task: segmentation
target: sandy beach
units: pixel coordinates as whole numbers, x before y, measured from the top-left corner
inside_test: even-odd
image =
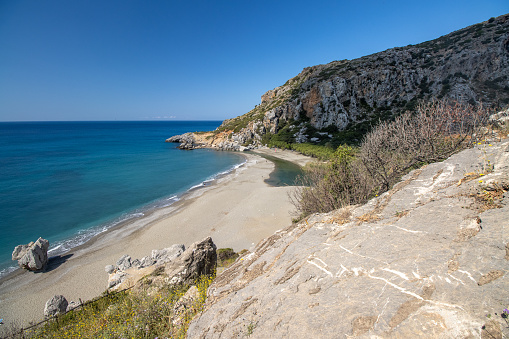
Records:
[[[53,260],[46,272],[36,273],[19,270],[0,281],[0,318],[4,319],[5,326],[14,323],[19,326],[25,326],[30,322],[36,322],[43,319],[43,312],[46,301],[56,294],[64,295],[68,301],[88,300],[101,294],[106,289],[108,276],[104,269],[106,265],[114,264],[123,254],[128,254],[133,258],[141,258],[150,254],[153,249],[159,249],[183,243],[186,247],[210,235],[218,248],[230,247],[237,251],[251,248],[258,242],[291,223],[293,207],[287,195],[293,187],[271,187],[264,182],[274,168],[273,163],[258,156],[246,154],[247,162],[233,173],[207,188],[199,190],[182,201],[170,207],[158,210],[135,221],[100,235],[86,244],[64,255],[59,260]],[[313,159],[290,151],[263,149],[256,152],[269,154],[302,165]]]

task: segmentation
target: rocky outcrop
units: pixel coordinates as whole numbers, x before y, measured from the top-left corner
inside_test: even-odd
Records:
[[[330,213],[313,215],[280,231],[259,243],[252,253],[243,257],[217,277],[210,287],[204,312],[193,319],[188,332],[188,338],[227,338],[249,336],[253,338],[329,338],[354,336],[364,338],[451,338],[509,336],[509,329],[501,315],[509,299],[508,253],[509,243],[509,139],[499,143],[486,143],[452,156],[444,162],[432,164],[409,173],[391,190],[363,205],[346,207]]]
[[[227,120],[214,132],[203,138],[195,133],[179,136],[178,140],[184,149],[207,147],[230,150],[240,146],[259,145],[266,133],[276,134],[285,127],[291,142],[325,142],[331,139],[330,133],[350,129],[364,131],[377,122],[414,108],[420,100],[426,101],[432,98],[448,98],[462,102],[477,103],[504,107],[509,104],[509,15],[503,15],[420,44],[394,48],[353,60],[343,60],[305,68],[301,73],[284,84],[262,95],[260,104],[246,114]]]
[[[166,142],[176,143],[180,143],[179,148],[181,149],[188,150],[205,147],[207,145],[197,142],[194,136],[194,133],[185,133],[185,134],[173,136],[167,139]]]
[[[32,271],[40,271],[46,268],[48,260],[47,254],[49,246],[49,241],[40,237],[35,243],[31,242],[26,245],[20,245],[16,246],[12,254],[12,260],[17,260],[19,267]]]
[[[172,284],[191,283],[202,275],[212,275],[215,269],[217,261],[216,246],[210,237],[207,238],[199,242],[193,243],[177,260],[171,261],[165,264],[164,270],[170,283]]]
[[[149,294],[156,294],[161,288],[165,288],[169,285],[192,284],[202,275],[212,275],[215,269],[217,261],[216,246],[210,237],[201,241],[192,244],[184,253],[174,260],[169,262],[162,266],[156,266],[152,273],[146,275],[135,284],[134,289]]]
[[[179,148],[185,150],[189,150],[201,148],[211,148],[226,151],[246,151],[258,148],[252,144],[246,147],[245,144],[253,139],[254,135],[251,133],[247,136],[243,134],[221,133],[206,132],[204,133],[186,133],[182,135],[178,135],[168,138],[165,142],[180,143]],[[244,131],[249,133],[249,130]]]
[[[68,302],[64,296],[60,295],[55,295],[50,299],[46,302],[44,310],[44,316],[48,318],[48,317],[52,317],[57,315],[66,313],[66,311],[68,306]]]
[[[175,244],[167,248],[159,250],[152,250],[151,256],[147,256],[141,259],[132,259],[128,254],[124,255],[117,261],[115,265],[107,265],[104,270],[109,274],[108,285],[108,289],[118,289],[123,282],[134,276],[138,275],[140,270],[149,267],[154,267],[163,265],[178,258],[185,250],[185,246],[181,244]]]
[[[132,261],[130,256],[126,255],[122,256],[117,262],[115,266],[111,265],[106,266],[105,270],[109,274],[108,283],[108,289],[113,290],[117,290],[129,287],[138,284],[139,289],[144,289],[148,283],[153,291],[170,284],[174,285],[179,284],[191,284],[202,275],[209,275],[213,273],[215,269],[217,261],[216,247],[211,238],[209,237],[202,241],[194,243],[187,249],[182,245],[174,245],[168,248],[161,250],[153,250],[150,257],[146,257],[140,260],[136,259]],[[145,263],[152,263],[146,266]],[[151,277],[145,279],[147,275]]]

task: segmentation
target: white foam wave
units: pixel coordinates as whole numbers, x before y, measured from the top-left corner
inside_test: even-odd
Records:
[[[124,214],[112,221],[99,225],[95,227],[78,230],[74,236],[70,238],[55,242],[47,252],[52,256],[56,256],[61,255],[85,243],[94,237],[124,222],[145,216],[146,212],[160,208],[170,206],[181,199],[181,195],[174,195],[162,199],[133,212]],[[245,160],[241,163],[237,164],[226,170],[215,174],[198,184],[193,186],[186,191],[188,192],[200,188],[208,186],[215,180],[231,173],[244,165],[247,161]],[[17,266],[11,266],[4,269],[0,270],[0,277],[8,274],[16,270]]]
[[[2,277],[16,270],[17,268],[17,266],[10,266],[6,268],[0,270],[0,277]]]

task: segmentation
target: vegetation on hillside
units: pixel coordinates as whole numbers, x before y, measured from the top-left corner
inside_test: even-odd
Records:
[[[306,168],[306,175],[302,178],[303,186],[296,189],[292,198],[295,206],[302,217],[317,212],[328,212],[349,205],[362,203],[388,190],[406,173],[425,164],[443,160],[477,141],[481,136],[480,129],[487,121],[488,111],[480,105],[474,106],[453,102],[433,100],[427,103],[421,103],[414,113],[406,113],[389,122],[382,122],[364,137],[359,148],[346,145],[337,148],[329,162],[322,164],[314,164]]]
[[[507,56],[503,51],[507,48],[508,16],[504,15],[456,31],[438,38],[415,45],[397,47],[351,60],[341,60],[305,68],[302,72],[282,85],[264,94],[260,105],[244,115],[225,121],[215,132],[227,131],[240,134],[243,147],[252,143],[291,149],[300,148],[295,144],[304,143],[309,145],[302,147],[307,154],[323,158],[331,154],[340,145],[360,146],[364,136],[382,121],[390,121],[407,111],[416,111],[419,102],[445,98],[461,100],[475,106],[480,100],[494,108],[506,107],[509,102],[509,93],[507,65]],[[310,145],[323,146],[324,150]]]
[[[150,295],[146,290],[136,291],[124,291],[117,293],[107,294],[92,301],[84,306],[52,319],[39,326],[23,331],[13,329],[10,338],[152,338],[185,338],[188,326],[194,315],[201,311],[206,299],[206,290],[215,277],[203,275],[194,284],[198,291],[198,299],[183,308],[178,307],[181,299],[189,289],[191,285],[179,285],[175,286],[169,285]]]
[[[128,338],[185,338],[189,324],[193,317],[202,310],[206,300],[206,291],[216,276],[212,275],[203,275],[190,285],[168,285],[152,293],[143,288],[135,288],[113,293],[106,293],[102,296],[94,299],[63,315],[58,316],[36,326],[23,330],[14,327],[4,335],[8,338]],[[216,250],[218,254],[217,271],[219,272],[231,265],[239,255],[229,248]],[[191,288],[196,288],[196,297],[189,302],[189,298],[184,297]],[[150,274],[142,279],[150,279]],[[158,274],[156,270],[153,274]]]
[[[332,159],[335,151],[340,145],[359,146],[363,138],[373,127],[382,122],[387,121],[391,121],[395,118],[387,110],[386,113],[380,113],[375,114],[368,120],[358,123],[350,123],[345,129],[340,131],[336,126],[332,125],[322,129],[318,129],[312,126],[307,117],[302,117],[298,120],[290,120],[279,126],[279,130],[276,134],[266,133],[262,138],[261,143],[270,147],[293,150],[309,156],[315,157],[321,160],[328,160]],[[296,133],[303,130],[304,130],[308,142],[297,142]]]

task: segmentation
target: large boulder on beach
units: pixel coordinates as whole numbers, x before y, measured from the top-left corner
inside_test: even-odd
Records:
[[[115,266],[113,265],[109,265],[105,266],[105,271],[109,274],[111,274],[115,272]]]
[[[64,296],[60,295],[55,295],[45,303],[44,316],[47,317],[51,317],[55,316],[59,314],[64,314],[66,311],[68,306],[68,302]]]
[[[216,266],[217,259],[216,246],[210,237],[209,237],[200,242],[196,242],[186,250],[184,245],[180,244],[175,244],[167,248],[159,250],[153,250],[150,256],[145,257],[141,259],[133,259],[128,255],[124,255],[117,261],[115,266],[109,265],[104,268],[109,275],[108,282],[108,289],[115,290],[126,288],[128,283],[133,284],[145,275],[150,274],[157,276],[157,278],[148,280],[156,282],[154,287],[170,284],[191,283],[200,276],[204,274],[212,274]],[[155,271],[159,272],[156,274],[152,273]]]
[[[107,288],[109,289],[116,288],[117,288],[130,276],[126,273],[121,271],[117,271],[117,272],[110,274],[109,278],[108,279],[108,284]]]
[[[49,246],[49,241],[40,237],[35,243],[31,242],[26,245],[20,245],[16,246],[12,254],[12,260],[17,260],[20,267],[31,271],[38,271],[42,270],[46,267],[48,260],[47,254]]]
[[[216,245],[215,245],[210,236],[201,241],[194,243],[175,260],[170,262],[165,265],[165,270],[170,284],[187,283],[191,283],[202,275],[209,275],[213,273],[215,269],[217,261]]]
[[[202,275],[209,275],[213,273],[216,267],[217,259],[216,247],[210,236],[203,240],[193,244],[174,260],[163,265],[155,265],[155,270],[143,279],[139,279],[135,285],[135,291],[143,291],[149,294],[156,294],[160,290],[169,286],[183,284],[192,284]]]
[[[146,256],[141,259],[140,260],[139,268],[142,268],[151,266],[155,264],[157,262],[150,256]]]

